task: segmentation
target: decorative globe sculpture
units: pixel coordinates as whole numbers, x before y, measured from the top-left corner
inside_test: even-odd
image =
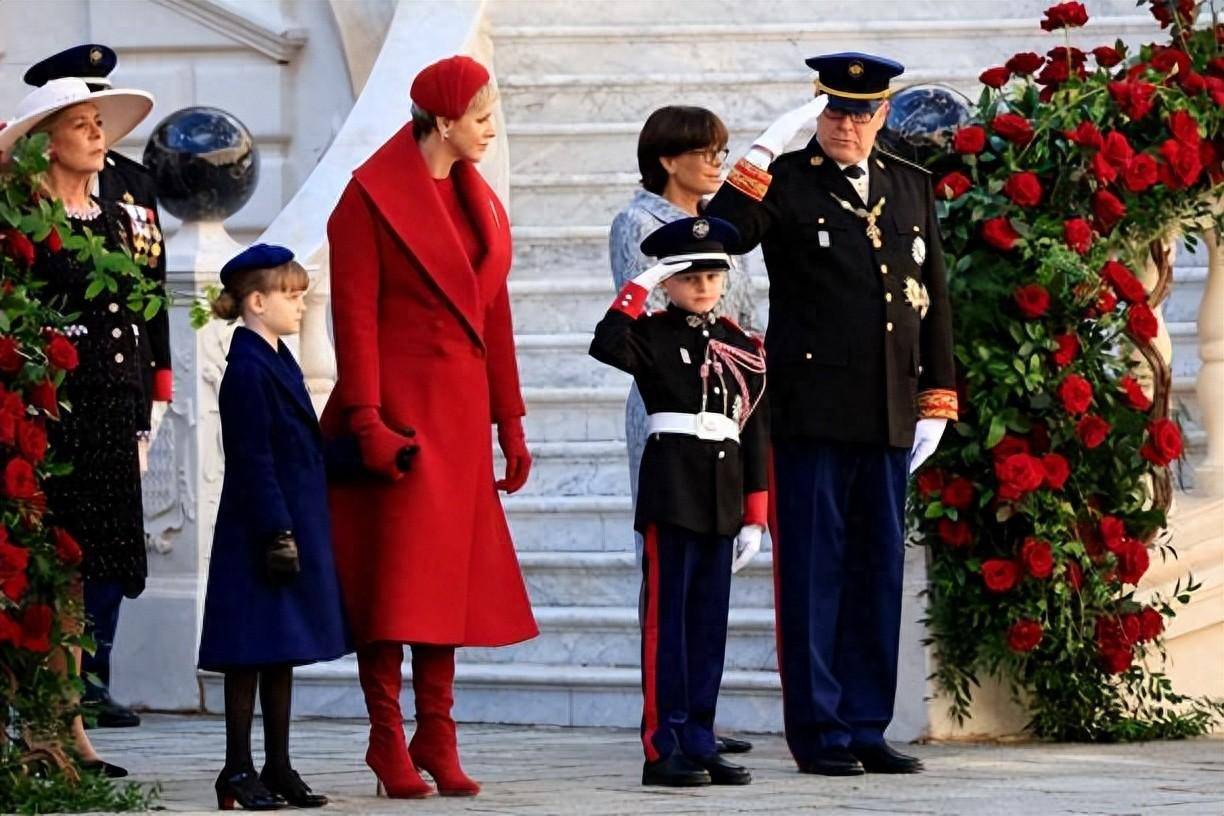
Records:
[[[250,199],[258,182],[259,158],[251,133],[237,118],[226,112],[212,107],[188,107],[170,114],[155,127],[145,148],[144,162],[156,179],[159,203],[170,213],[184,221],[221,221],[240,210]]]
[[[970,118],[970,102],[962,93],[946,86],[932,84],[911,86],[892,96],[888,118],[878,137],[885,150],[926,167],[935,156],[946,153],[954,132]]]

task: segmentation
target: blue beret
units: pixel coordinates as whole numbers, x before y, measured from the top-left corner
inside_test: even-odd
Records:
[[[45,85],[50,80],[69,77],[82,79],[94,90],[101,88],[109,88],[111,83],[107,78],[117,65],[117,55],[110,47],[98,44],[83,44],[65,50],[37,62],[26,71],[23,78],[27,84],[38,87]]]
[[[233,275],[250,269],[267,269],[282,265],[294,259],[294,254],[288,249],[282,246],[259,243],[251,246],[227,262],[220,271],[220,279],[223,286],[228,287]]]
[[[819,73],[818,85],[820,91],[828,94],[830,107],[850,111],[871,111],[890,94],[889,84],[891,79],[903,73],[905,66],[893,60],[858,52],[841,52],[808,58],[805,62],[808,66]]]
[[[733,224],[720,218],[700,216],[679,219],[665,224],[654,231],[641,242],[640,249],[644,255],[660,259],[690,260],[692,270],[711,269],[728,269],[730,265],[729,253],[736,253],[740,238],[739,232]]]

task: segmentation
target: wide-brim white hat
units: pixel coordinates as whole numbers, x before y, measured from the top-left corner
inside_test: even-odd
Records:
[[[84,80],[77,78],[61,78],[49,81],[44,85],[33,90],[19,103],[15,117],[0,131],[0,152],[7,152],[18,139],[27,134],[50,116],[64,109],[83,102],[91,102],[97,105],[102,121],[105,143],[108,148],[134,129],[151,112],[154,102],[153,96],[143,91],[127,89],[114,89],[92,92]]]

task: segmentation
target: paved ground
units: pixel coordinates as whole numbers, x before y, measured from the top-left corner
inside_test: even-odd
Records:
[[[465,768],[485,785],[479,798],[388,802],[374,797],[374,778],[362,762],[366,727],[355,721],[314,720],[295,723],[292,742],[298,768],[315,789],[332,795],[334,804],[322,813],[481,814],[648,814],[662,816],[699,813],[958,814],[1126,814],[1149,816],[1224,815],[1224,739],[1118,746],[1062,745],[931,745],[911,747],[925,760],[928,772],[916,777],[867,776],[854,779],[832,779],[797,774],[778,736],[756,737],[757,749],[744,760],[754,771],[755,783],[745,788],[720,787],[685,791],[640,787],[640,744],[632,730],[460,726]],[[163,807],[182,812],[213,810],[212,785],[223,756],[223,724],[218,718],[149,715],[141,728],[90,732],[104,757],[128,767],[139,782],[161,782]]]

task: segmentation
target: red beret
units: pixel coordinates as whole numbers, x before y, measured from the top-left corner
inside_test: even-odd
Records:
[[[410,97],[417,106],[430,113],[450,119],[461,118],[478,90],[490,81],[489,73],[480,63],[467,56],[457,55],[437,61],[423,69],[415,78],[410,89]]]

